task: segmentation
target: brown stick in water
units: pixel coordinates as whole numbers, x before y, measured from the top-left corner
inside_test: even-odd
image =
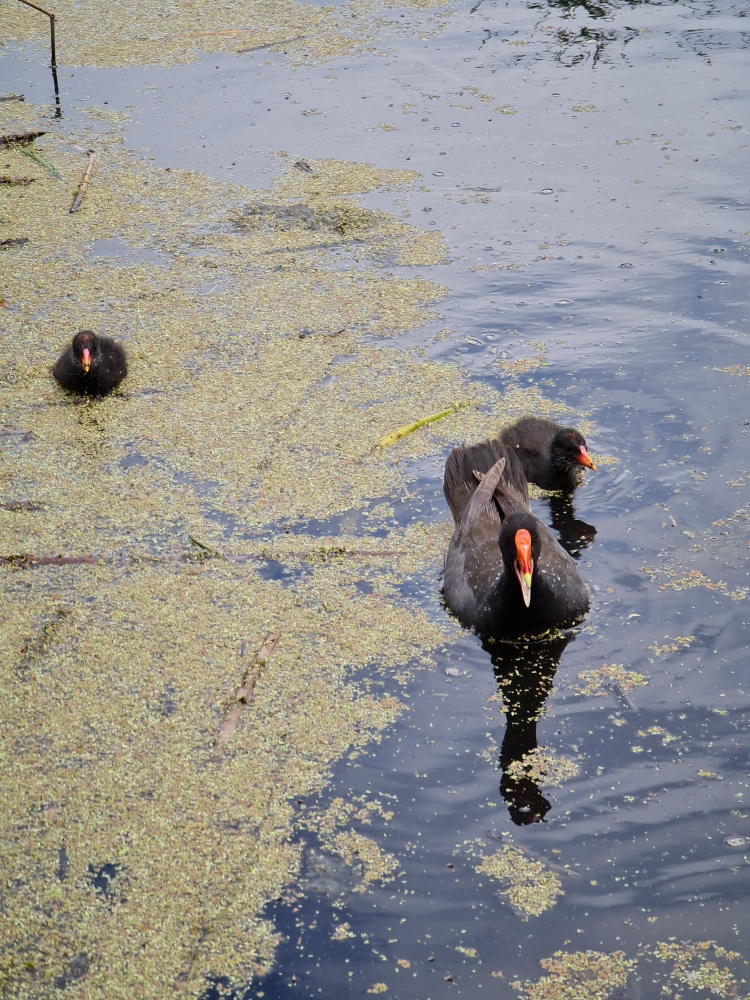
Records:
[[[35,556],[23,554],[16,555],[0,556],[0,563],[19,566],[44,565],[96,565],[100,560],[89,556],[81,557],[68,557],[60,555],[56,556]]]
[[[233,700],[226,713],[213,747],[213,756],[215,761],[221,759],[225,747],[236,727],[240,717],[243,707],[252,702],[255,687],[264,666],[266,662],[275,649],[280,639],[280,633],[270,633],[246,670],[239,686],[234,694]]]
[[[79,207],[82,201],[90,180],[97,154],[93,151],[89,151],[89,157],[87,166],[77,193],[68,212],[73,214]]]

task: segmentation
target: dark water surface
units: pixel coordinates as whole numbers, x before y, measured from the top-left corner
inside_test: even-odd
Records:
[[[502,362],[542,354],[546,365],[518,375],[519,381],[590,415],[592,452],[617,460],[588,477],[571,510],[556,509],[554,522],[575,537],[574,516],[597,529],[578,557],[593,598],[590,616],[570,642],[544,650],[487,650],[469,634],[403,687],[376,677],[411,709],[367,753],[338,765],[326,799],[367,795],[383,802],[394,817],[359,828],[400,861],[395,881],[362,894],[354,892],[342,865],[306,832],[304,896],[269,908],[284,937],[275,969],[248,996],[361,996],[377,982],[401,1000],[515,995],[511,981],[539,978],[539,961],[560,949],[635,952],[655,941],[711,940],[750,957],[748,682],[750,514],[728,518],[748,504],[748,230],[748,5],[740,3],[507,3],[475,0],[454,6],[443,33],[427,40],[391,41],[380,54],[334,61],[332,69],[291,69],[281,55],[212,56],[177,69],[61,71],[65,109],[90,100],[119,111],[137,105],[128,143],[150,148],[157,163],[201,169],[223,179],[267,186],[275,149],[310,157],[333,156],[419,170],[423,180],[411,193],[367,195],[366,202],[448,235],[451,262],[422,272],[449,287],[436,323],[401,339],[413,346],[447,325],[451,332],[428,347],[428,355],[459,360],[475,377],[503,387],[511,379]],[[525,921],[498,892],[499,883],[477,872],[471,842],[480,840],[485,854],[510,841],[563,870],[563,894],[551,910]],[[500,768],[538,744],[577,762],[579,775],[552,789],[507,779]],[[445,518],[440,466],[428,466],[398,510],[400,520]],[[579,673],[613,663],[648,676],[648,686],[587,697],[574,690]],[[49,84],[43,68],[7,58],[2,89],[24,89],[30,101],[45,98]],[[631,978],[621,995],[633,999],[663,996],[664,970]],[[441,616],[438,579],[416,596]],[[331,941],[335,927],[347,922],[353,936]],[[539,499],[536,512],[548,519],[549,503]]]

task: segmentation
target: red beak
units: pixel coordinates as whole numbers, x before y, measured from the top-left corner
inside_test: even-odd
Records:
[[[81,363],[84,372],[88,374],[91,364],[91,355],[89,349],[84,348],[82,352]]]
[[[532,540],[529,532],[525,529],[519,529],[514,536],[517,557],[515,565],[515,571],[519,582],[526,607],[530,606],[532,576],[534,565],[532,554]]]
[[[596,466],[593,462],[585,446],[581,445],[579,451],[576,461],[583,466],[595,471],[596,471]]]

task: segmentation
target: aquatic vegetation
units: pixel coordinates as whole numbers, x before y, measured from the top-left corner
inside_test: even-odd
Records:
[[[726,963],[743,962],[741,955],[709,941],[680,942],[672,941],[644,945],[631,960],[620,950],[610,954],[593,951],[567,953],[559,951],[539,964],[549,973],[536,982],[515,982],[511,985],[530,1000],[605,1000],[624,987],[630,976],[636,984],[647,977],[657,985],[661,983],[661,995],[680,997],[696,994],[725,998],[739,996],[740,979]]]
[[[570,685],[572,690],[585,696],[605,697],[611,690],[613,685],[618,685],[622,691],[627,692],[648,684],[647,676],[634,671],[627,671],[622,664],[603,664],[602,667],[580,672],[577,677],[581,684]]]
[[[548,974],[535,983],[513,982],[512,986],[531,1000],[607,1000],[615,990],[623,988],[635,962],[626,958],[623,952],[617,951],[611,954],[589,950],[575,953],[556,952],[552,958],[540,962]]]
[[[233,0],[195,4],[162,4],[140,0],[126,0],[118,6],[118,17],[110,17],[111,9],[101,0],[58,0],[55,5],[58,65],[122,66],[155,65],[169,66],[191,61],[199,57],[199,51],[245,54],[265,50],[281,53],[296,61],[322,61],[340,55],[353,54],[371,47],[387,31],[428,32],[438,30],[441,22],[427,15],[446,0],[413,0],[401,5],[414,11],[408,25],[402,21],[398,28],[381,16],[393,3],[387,0],[380,6],[372,0],[353,0],[342,8],[317,6],[292,0],[255,0],[250,4]],[[48,22],[36,12],[15,3],[4,12],[4,42],[45,41],[49,31]]]
[[[538,916],[555,905],[558,896],[563,894],[560,877],[540,860],[532,857],[513,844],[503,845],[500,850],[487,857],[476,867],[476,871],[502,881],[504,885],[500,892],[507,897],[512,906],[528,919],[528,916]]]
[[[390,348],[383,338],[427,322],[444,289],[422,278],[392,278],[381,264],[419,246],[419,231],[386,213],[364,210],[356,193],[414,183],[414,173],[340,161],[307,161],[311,172],[289,165],[271,192],[254,192],[187,171],[155,169],[126,151],[116,120],[92,126],[65,138],[47,135],[34,144],[59,178],[12,146],[4,153],[11,175],[34,177],[30,186],[10,186],[5,201],[6,231],[27,241],[6,251],[0,328],[6,333],[0,391],[4,436],[0,481],[6,612],[0,632],[5,691],[0,723],[8,734],[3,772],[2,866],[11,882],[0,948],[7,996],[39,1000],[84,973],[89,997],[162,997],[175,981],[196,996],[210,974],[243,983],[272,964],[277,932],[257,915],[300,871],[292,799],[322,789],[331,763],[370,740],[404,710],[397,698],[372,693],[356,674],[365,663],[403,678],[457,631],[450,621],[436,622],[400,596],[399,587],[410,574],[437,574],[449,522],[394,528],[389,498],[403,495],[415,458],[438,454],[457,439],[484,436],[544,396],[510,388],[505,396],[467,380],[459,367]],[[66,340],[83,325],[123,342],[131,362],[128,381],[108,398],[80,403],[58,388],[48,371]],[[330,820],[326,845],[359,871],[365,885],[390,878],[396,861],[371,839],[339,822],[372,811],[361,803]],[[252,656],[272,631],[281,636],[219,757],[212,751]],[[478,401],[395,443],[385,459],[370,453],[377,437],[456,398]],[[68,211],[91,147],[98,151],[97,167],[79,212]],[[114,865],[106,897],[94,887],[91,872]],[[259,571],[270,558],[287,568],[283,580],[266,579]],[[328,536],[305,533],[305,521],[332,518]],[[1,103],[2,126],[18,119],[17,102]],[[44,109],[22,106],[26,126],[43,120]],[[444,238],[432,233],[424,258],[434,260]],[[246,205],[271,206],[247,226]]]
[[[518,780],[527,779],[540,786],[547,787],[559,787],[566,781],[570,780],[576,776],[580,769],[578,764],[562,755],[558,756],[555,750],[538,747],[527,753],[521,758],[510,763],[506,769],[506,773],[511,779]]]

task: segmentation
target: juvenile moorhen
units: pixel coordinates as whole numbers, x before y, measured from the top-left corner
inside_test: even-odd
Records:
[[[582,620],[589,606],[587,591],[574,562],[545,527],[529,510],[527,485],[521,464],[514,451],[496,439],[478,445],[453,448],[448,458],[444,476],[444,492],[456,525],[444,564],[444,596],[446,604],[462,623],[485,637],[504,638],[537,637],[550,630],[566,628]]]
[[[596,467],[590,457],[584,436],[574,428],[563,427],[546,418],[527,416],[501,431],[500,439],[518,455],[528,480],[543,489],[572,493],[579,484],[582,473],[581,466],[595,471]]]
[[[60,355],[53,369],[53,376],[64,389],[84,395],[101,396],[112,391],[127,376],[127,361],[124,349],[112,339],[102,336],[96,336],[92,331],[82,330],[76,334],[68,348]]]

